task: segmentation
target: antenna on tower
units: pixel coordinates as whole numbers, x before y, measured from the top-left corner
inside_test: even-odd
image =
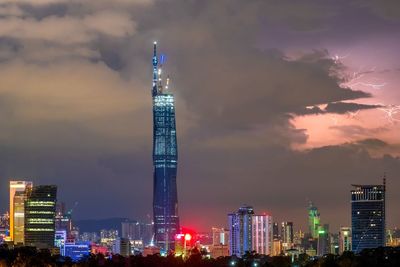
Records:
[[[168,90],[169,86],[170,78],[168,74],[166,81],[166,84],[165,89]]]

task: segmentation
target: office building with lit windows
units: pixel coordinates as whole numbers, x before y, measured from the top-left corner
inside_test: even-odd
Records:
[[[351,230],[352,238],[352,252],[359,253],[364,249],[385,246],[385,192],[386,188],[384,179],[383,185],[353,185],[354,189],[351,192],[351,214],[352,226]]]
[[[56,203],[57,187],[53,185],[32,186],[32,190],[27,194],[27,198],[25,202],[25,244],[29,246],[34,246],[40,248],[47,248],[54,247],[55,237],[55,221]]]
[[[213,227],[212,230],[212,239],[213,245],[228,245],[229,235],[229,230],[228,230],[224,228],[219,228]]]
[[[352,244],[351,237],[351,228],[349,227],[342,227],[340,228],[339,237],[339,253],[341,254],[345,251],[351,251],[351,242]]]
[[[212,245],[210,248],[210,253],[213,258],[217,258],[221,256],[225,257],[230,255],[229,252],[229,232],[226,228],[221,228],[213,227],[212,230]]]
[[[235,213],[228,214],[229,234],[230,232],[229,241],[229,250],[231,255],[236,255],[238,258],[244,255],[246,251],[251,252],[252,250],[252,237],[253,239],[252,230],[252,218],[254,214],[253,207],[249,206],[243,206]]]
[[[176,129],[175,116],[175,104],[174,95],[170,92],[168,87],[169,79],[166,79],[166,85],[163,84],[162,76],[162,69],[163,59],[162,55],[158,60],[156,43],[154,43],[153,66],[153,85],[152,89],[153,109],[153,163],[154,169],[153,173],[154,177],[153,190],[153,205],[155,244],[160,248],[162,252],[167,252],[174,249],[175,235],[180,231],[178,212],[177,185],[177,162],[178,158]]]
[[[327,224],[323,224],[325,225],[320,225],[318,228],[317,250],[317,254],[318,256],[322,256],[330,253],[330,244],[329,225]]]
[[[16,244],[24,244],[24,202],[26,195],[26,189],[30,189],[33,184],[31,181],[9,181],[9,194],[10,200],[9,205],[10,203],[9,210],[9,229],[10,239]],[[17,203],[14,202],[17,201]]]
[[[272,254],[272,250],[273,234],[272,216],[265,214],[261,215],[252,215],[252,250],[259,254],[269,255]]]
[[[238,257],[242,257],[247,252],[257,251],[255,253],[267,255],[272,254],[273,234],[272,216],[268,214],[258,215],[254,213],[253,207],[245,205],[240,208],[237,212],[229,214],[228,213],[229,234],[229,253]]]
[[[13,238],[14,244],[24,245],[24,238],[25,210],[24,208],[26,199],[26,192],[17,191],[14,195],[14,206],[13,215],[14,220],[13,225],[14,225],[13,229],[13,233],[14,237]]]
[[[282,222],[281,225],[281,237],[283,250],[285,251],[289,249],[293,248],[294,238],[293,222]]]

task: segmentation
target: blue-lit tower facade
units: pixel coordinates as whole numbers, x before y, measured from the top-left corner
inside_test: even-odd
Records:
[[[229,250],[231,255],[235,255],[238,257],[242,257],[245,253],[247,251],[251,252],[252,250],[253,235],[252,230],[252,225],[254,214],[253,207],[249,206],[241,206],[238,211],[234,213],[228,214],[228,221],[230,234],[229,235]]]
[[[385,246],[385,198],[386,184],[385,179],[383,185],[353,185],[355,189],[351,190],[352,228],[351,230],[352,236],[352,251],[358,253],[367,248],[376,248],[381,246]]]
[[[167,78],[165,87],[164,89],[162,78],[162,70],[163,56],[159,60],[157,54],[157,44],[154,42],[153,61],[153,85],[152,89],[153,109],[153,160],[154,172],[153,205],[154,227],[154,239],[155,243],[162,251],[167,252],[174,249],[174,244],[175,236],[179,230],[178,204],[177,195],[177,185],[176,181],[177,173],[177,145],[174,96],[168,90],[169,79]]]

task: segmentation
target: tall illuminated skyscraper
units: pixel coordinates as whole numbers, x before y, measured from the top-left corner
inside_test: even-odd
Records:
[[[319,235],[318,233],[318,229],[320,225],[320,214],[317,207],[314,206],[312,202],[310,202],[308,210],[309,220],[309,230],[312,237],[312,238],[317,239]]]
[[[386,187],[384,178],[383,185],[353,185],[355,188],[351,192],[351,207],[352,227],[351,231],[352,237],[352,250],[357,253],[367,248],[374,248],[382,246],[385,246],[385,195]]]
[[[252,215],[252,250],[259,254],[268,255],[272,253],[273,229],[272,231],[272,216],[267,214],[261,215]]]
[[[34,246],[40,248],[49,248],[54,246],[55,238],[55,221],[56,203],[57,187],[53,185],[42,185],[40,186],[34,186],[31,191],[27,195],[27,199],[25,202],[25,244],[29,246]]]
[[[9,206],[10,212],[10,239],[16,243],[24,243],[24,200],[26,196],[25,193],[27,188],[31,188],[33,184],[31,181],[10,181],[9,185],[10,187],[10,208]]]
[[[243,206],[235,213],[228,214],[228,219],[230,235],[229,242],[230,248],[229,250],[231,255],[236,255],[238,258],[244,255],[246,251],[251,252],[252,250],[252,241],[253,237],[252,230],[252,225],[254,212],[253,207],[249,206]]]
[[[168,91],[168,87],[169,79],[167,78],[165,88],[162,79],[162,72],[163,56],[160,57],[160,63],[157,55],[156,42],[154,43],[153,66],[153,85],[152,89],[153,107],[153,164],[154,168],[153,201],[153,208],[155,240],[156,245],[166,252],[174,248],[175,235],[179,232],[178,202],[177,197],[177,185],[176,181],[177,171],[177,162],[178,156],[175,117],[175,110],[174,95]]]

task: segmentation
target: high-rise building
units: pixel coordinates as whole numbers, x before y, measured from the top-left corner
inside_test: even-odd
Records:
[[[299,252],[303,253],[304,252],[303,241],[305,237],[305,234],[301,229],[295,232],[294,231],[293,244],[294,248],[298,249],[299,251]]]
[[[276,256],[281,255],[282,251],[282,244],[281,240],[277,239],[274,239],[272,245],[272,252],[271,256]]]
[[[119,237],[118,230],[112,229],[106,230],[108,229],[102,229],[100,232],[100,243],[103,245],[109,247],[107,248],[112,248],[112,246],[115,241]]]
[[[212,230],[212,244],[215,245],[228,245],[229,237],[229,230],[228,230],[224,228],[219,228],[213,227]]]
[[[329,235],[330,253],[330,254],[337,255],[339,254],[339,234],[335,233],[330,233]]]
[[[68,212],[66,209],[64,201],[56,204],[56,208],[55,223],[56,231],[61,231],[65,230],[67,234],[67,236],[69,236],[72,229],[72,225],[71,212]]]
[[[154,223],[152,222],[146,222],[148,223],[143,223],[141,226],[141,239],[143,240],[143,244],[146,246],[151,244],[154,243]]]
[[[25,195],[25,190],[32,187],[33,183],[30,181],[10,181],[9,186],[10,194],[9,192],[10,202],[9,212],[10,216],[9,222],[10,232],[10,239],[14,242],[14,234],[16,229],[18,231],[17,236],[17,243],[23,243],[24,241],[23,234],[24,236],[24,212],[23,210],[24,208],[22,203],[22,212],[21,209],[21,203],[18,203],[18,210],[19,211],[15,212],[15,207],[14,200],[16,192],[20,192],[17,198],[18,202],[22,198],[24,193]],[[15,225],[15,221],[18,223]],[[22,238],[21,236],[22,233]]]
[[[250,206],[243,206],[235,213],[228,214],[229,232],[230,232],[229,243],[230,248],[229,249],[231,255],[236,255],[238,258],[245,254],[246,251],[251,252],[252,250],[252,218],[254,214],[254,209]]]
[[[137,221],[126,220],[121,223],[121,236],[122,238],[126,238],[130,240],[140,240],[142,239],[141,232],[141,224]]]
[[[308,214],[309,218],[308,223],[310,233],[312,238],[317,239],[319,235],[318,232],[318,228],[320,225],[320,214],[317,207],[316,208],[312,202],[310,202],[308,209]]]
[[[217,258],[223,256],[223,257],[231,255],[229,253],[229,230],[222,228],[213,227],[212,230],[212,244],[210,247],[210,254],[212,258]]]
[[[325,225],[320,225],[318,228],[317,250],[317,254],[318,256],[322,256],[330,253],[330,242],[329,229],[329,225],[327,224],[323,224]]]
[[[16,191],[14,195],[14,209],[13,213],[14,221],[14,225],[13,229],[14,239],[13,237],[14,244],[18,244],[23,245],[24,243],[24,225],[25,221],[24,218],[25,210],[24,208],[27,195],[26,191],[22,192],[20,191]],[[28,187],[27,190],[29,190]]]
[[[65,245],[67,242],[67,234],[66,230],[56,230],[55,234],[55,238],[54,245],[60,249],[60,255],[64,256],[65,254]]]
[[[54,185],[44,185],[40,186],[34,186],[31,191],[27,193],[27,199],[25,202],[25,245],[34,246],[41,248],[47,248],[54,247],[55,237],[55,219],[57,187]]]
[[[259,254],[269,255],[272,254],[272,242],[273,238],[272,223],[272,216],[265,214],[261,215],[252,215],[252,250]]]
[[[178,201],[177,196],[177,185],[176,181],[177,173],[177,162],[178,158],[175,113],[174,95],[168,91],[168,85],[169,81],[168,77],[164,88],[161,75],[162,73],[163,55],[160,59],[160,64],[157,56],[156,43],[154,43],[153,66],[153,85],[152,89],[153,109],[153,163],[154,169],[153,208],[155,239],[156,245],[160,247],[164,252],[174,248],[175,235],[179,232]]]
[[[274,222],[273,225],[273,239],[276,240],[280,240],[279,224],[276,222]]]
[[[341,254],[345,251],[351,251],[351,228],[349,227],[342,227],[340,228],[339,237],[339,254]]]
[[[383,185],[353,185],[354,189],[351,192],[351,206],[352,228],[352,251],[358,253],[364,249],[369,248],[374,248],[382,246],[385,246],[385,189],[385,177],[384,179]]]
[[[112,247],[112,251],[114,254],[118,254],[122,256],[127,257],[131,254],[131,244],[128,238],[122,238],[118,237],[113,243]]]
[[[273,232],[272,216],[266,214],[260,215],[255,215],[252,206],[242,206],[237,212],[228,214],[229,232],[229,250],[230,254],[239,257],[243,256],[247,252],[255,251],[260,254],[266,254],[264,255],[272,254]]]
[[[286,244],[287,248],[292,248],[294,237],[293,222],[282,222],[281,225],[281,239],[284,244]]]

